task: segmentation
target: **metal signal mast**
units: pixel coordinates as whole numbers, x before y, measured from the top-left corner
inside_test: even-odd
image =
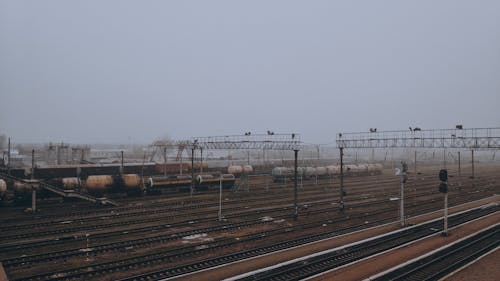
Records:
[[[295,179],[294,186],[294,219],[297,220],[298,216],[297,191],[297,178],[298,152],[301,146],[300,135],[295,133],[285,134],[277,134],[268,131],[268,134],[253,134],[249,131],[243,135],[219,136],[199,137],[193,137],[191,143],[192,151],[197,148],[204,149],[245,149],[243,150],[254,149],[281,150],[293,150],[295,159],[294,170]]]
[[[363,149],[386,148],[423,148],[428,149],[445,148],[455,148],[470,149],[472,154],[472,177],[474,177],[474,150],[496,150],[500,149],[500,128],[476,128],[464,129],[462,125],[457,125],[455,129],[444,129],[422,130],[419,128],[409,128],[409,130],[393,131],[383,131],[377,132],[377,129],[370,129],[369,132],[347,133],[339,133],[336,140],[337,146],[340,151],[341,172],[340,177],[340,204],[342,209],[344,204],[343,199],[343,152],[344,148]],[[403,189],[406,178],[406,163],[402,163],[402,171],[401,175],[402,179],[401,201],[403,201]],[[401,207],[401,222],[404,226],[403,206]],[[460,167],[460,157],[458,160]]]

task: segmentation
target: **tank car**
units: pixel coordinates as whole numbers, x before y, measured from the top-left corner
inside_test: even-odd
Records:
[[[197,189],[207,189],[211,187],[219,187],[221,183],[222,184],[222,188],[226,189],[233,188],[235,183],[235,176],[232,174],[221,174],[220,176],[212,175],[198,175],[196,178],[195,185]]]
[[[254,169],[253,166],[249,165],[232,165],[227,168],[227,172],[228,174],[232,174],[237,177],[239,177],[244,174],[249,174],[253,173]]]
[[[2,179],[0,179],[0,199],[6,198],[5,197],[7,193],[7,183]]]
[[[167,189],[179,189],[184,188],[191,187],[192,181],[191,176],[187,175],[172,175],[174,176],[151,177],[149,177],[145,184],[146,184],[147,192],[150,193],[158,192]]]
[[[70,177],[66,178],[62,178],[61,180],[61,183],[64,189],[66,189],[79,190],[81,187],[81,180],[77,177]]]
[[[91,175],[93,176],[88,176],[86,180],[85,181],[84,187],[85,191],[91,194],[98,194],[100,195],[107,192],[112,189],[114,182],[113,177],[109,175]]]

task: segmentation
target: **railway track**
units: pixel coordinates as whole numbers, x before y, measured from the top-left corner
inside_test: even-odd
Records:
[[[41,235],[57,234],[63,231],[74,233],[70,235],[54,237],[49,237],[42,239],[36,239],[36,241],[24,241],[19,240],[27,235],[15,235],[9,238],[19,241],[12,243],[1,243],[0,249],[3,253],[20,250],[26,248],[75,242],[84,240],[85,238],[81,231],[97,228],[94,226],[88,227],[82,226],[76,229],[74,228],[58,230],[54,232],[49,231],[34,233],[27,233],[33,237]],[[190,226],[197,222],[197,220],[187,220],[185,221],[164,223],[157,225],[141,227],[132,229],[103,232],[92,234],[92,239],[110,237],[120,235],[129,235],[143,233],[153,231],[157,231],[166,230],[175,227],[186,226]],[[258,214],[262,212],[269,213],[290,210],[291,206],[284,206],[279,208],[270,208],[263,210],[258,210],[242,212],[228,215],[227,219],[247,217],[253,213]],[[303,204],[316,206],[332,204],[330,200],[303,202]],[[132,224],[136,221],[122,222],[112,223],[111,226]],[[419,197],[436,193],[433,191],[423,192],[422,192],[415,196]],[[138,221],[141,223],[152,221],[161,221],[157,218],[152,219],[145,219]],[[204,221],[215,221],[217,217],[212,217],[204,218]],[[365,206],[375,203],[384,203],[386,199],[365,204]],[[368,200],[375,197],[366,196],[362,198]],[[100,225],[98,229],[103,229],[107,225]],[[358,207],[363,205],[354,204],[352,207]],[[183,216],[191,216],[194,214],[185,214]],[[229,214],[232,209],[226,209]],[[410,199],[414,196],[409,196],[406,198]],[[4,235],[3,239],[8,238]],[[287,218],[286,214],[283,218]],[[111,216],[109,219],[113,219]]]
[[[56,214],[38,215],[26,217],[26,214],[14,218],[2,219],[2,229],[6,230],[11,229],[17,229],[30,228],[38,226],[43,226],[52,223],[59,223],[63,221],[71,219],[72,217],[81,218],[88,221],[94,219],[98,219],[103,216],[115,215],[128,216],[153,214],[157,210],[162,210],[166,208],[173,209],[180,206],[184,209],[190,209],[211,206],[216,206],[218,203],[218,199],[212,198],[206,198],[202,199],[196,198],[180,198],[184,200],[169,202],[152,202],[147,204],[148,209],[146,211],[144,203],[136,204],[129,206],[101,209],[90,211],[84,211],[64,213],[64,219],[61,219],[61,214]],[[290,196],[274,192],[262,192],[260,193],[253,193],[252,195],[259,195],[267,199],[271,193],[275,199],[290,199]],[[250,199],[241,197],[224,203],[249,203],[262,201],[262,198],[254,198]],[[379,184],[390,184],[398,182],[394,178],[376,182]],[[37,223],[20,224],[22,220],[32,221],[36,219]],[[41,220],[51,219],[56,217],[56,220],[45,222],[37,222]],[[366,186],[370,183],[361,181],[357,182],[363,184],[359,187]],[[332,187],[329,183],[322,183],[318,186],[327,186]],[[128,213],[126,212],[138,210],[140,212]],[[210,194],[204,193],[203,196]],[[88,217],[92,215],[96,215],[93,217]]]
[[[9,226],[2,226],[0,230],[6,234],[0,236],[3,241],[10,240],[15,240],[34,237],[88,231],[98,228],[100,229],[109,228],[127,225],[156,222],[189,216],[193,217],[207,214],[203,209],[218,206],[218,203],[196,204],[191,204],[187,205],[178,204],[182,207],[161,207],[150,210],[141,209],[140,211],[131,213],[122,213],[123,210],[113,210],[101,216],[71,219],[67,217],[52,221]],[[246,208],[266,205],[270,202],[262,203],[262,199],[258,199],[239,200],[235,200],[224,202],[225,208],[225,212],[230,212],[239,207],[229,208],[227,206],[242,204],[246,204]],[[165,214],[178,213],[195,209],[203,210],[197,213],[171,215],[166,217],[160,217],[125,221],[116,221],[121,218],[142,217]],[[367,193],[365,189],[357,188],[349,191],[349,196],[360,196]],[[113,219],[114,223],[90,225],[82,225],[82,223],[109,221]],[[34,228],[48,227],[55,226],[58,230],[40,230],[33,232]],[[289,203],[290,199],[286,194],[275,198],[279,200],[283,199],[283,203]],[[16,231],[21,229],[30,230],[26,233],[17,233],[9,235],[8,232]],[[317,191],[310,196],[324,197],[325,194]],[[377,190],[381,191],[385,188],[372,188],[371,193]],[[303,200],[308,200],[308,194],[302,194]],[[67,228],[63,227],[71,225],[78,225],[80,226]],[[275,201],[270,205],[277,205],[279,201]],[[258,202],[253,206],[248,204]],[[419,190],[423,186],[417,186]],[[394,192],[392,195],[398,195]]]
[[[235,280],[301,280],[335,268],[388,250],[411,242],[426,237],[439,233],[442,229],[442,220],[436,220],[431,222],[404,229],[400,231],[378,237],[338,248],[323,254],[315,255],[303,260],[287,263],[274,268],[245,276],[241,278],[235,278]],[[498,205],[494,207],[483,209],[477,209],[449,217],[449,225],[453,227],[492,213],[500,211],[500,207]],[[121,280],[158,280],[147,276],[140,275]],[[417,278],[412,280],[425,280]]]
[[[437,280],[473,261],[488,252],[500,246],[500,224],[496,225],[451,245],[445,247],[431,254],[418,259],[408,264],[404,265],[384,274],[379,275],[371,280],[378,281],[392,280],[396,281],[403,280],[416,281],[433,280]]]
[[[205,233],[209,233],[233,230],[273,222],[259,219],[235,223],[227,224],[204,228],[200,228],[181,232],[171,233],[154,237],[126,241],[100,245],[92,247],[91,253],[96,254],[128,248],[139,247],[149,245],[156,243],[164,243],[168,241],[177,240],[187,236]],[[74,249],[50,253],[3,260],[4,267],[10,267],[56,260],[57,259],[86,255],[86,253],[82,253],[81,248],[74,248]],[[325,221],[316,222],[314,221],[309,223],[294,226],[275,233],[276,234],[289,232],[293,229],[303,229],[322,225]],[[352,215],[348,217],[342,217],[338,220],[334,220],[330,223],[338,223],[349,219],[362,218],[367,218],[364,212],[358,215]],[[338,207],[327,208],[308,212],[310,215],[317,214],[321,212],[338,211]],[[394,206],[380,210],[374,211],[373,215],[394,211]],[[289,214],[275,217],[273,221],[277,219],[290,219],[294,217]],[[381,201],[360,204],[358,207],[381,204]],[[274,233],[268,232],[257,233],[257,236],[263,237],[272,235]],[[7,251],[12,249],[3,249]]]
[[[206,208],[214,208],[218,206],[218,203],[212,203],[171,208],[163,208],[151,210],[142,210],[138,212],[130,213],[124,213],[116,212],[102,216],[90,218],[81,218],[77,219],[63,218],[55,221],[9,226],[4,226],[0,228],[5,234],[0,235],[1,240],[16,240],[20,239],[51,235],[85,231],[91,230],[97,228],[101,229],[133,224],[148,222],[162,221],[176,218],[189,217],[194,217],[207,214]],[[224,211],[228,213],[241,209],[241,204],[245,204],[245,209],[257,208],[264,206],[286,204],[291,206],[291,198],[287,194],[273,198],[273,202],[262,202],[261,198],[256,199],[228,201],[224,202]],[[145,217],[155,215],[178,213],[194,209],[200,209],[198,213],[180,214],[151,218],[132,220],[125,222],[116,220],[122,218]],[[319,203],[315,199],[319,198],[323,199],[325,195],[323,192],[316,190],[312,193],[308,194],[302,194],[302,200],[308,200],[312,203]],[[370,196],[362,196],[367,190],[361,189],[352,192],[348,195],[353,196],[368,197]],[[101,222],[111,220],[116,221],[112,223],[93,225],[82,225],[82,223],[86,223],[94,221]],[[57,227],[57,230],[40,230],[33,232],[33,228],[49,227],[52,226]],[[78,225],[78,227],[62,228],[62,226]],[[18,233],[17,230],[30,230],[25,233]],[[9,235],[8,232],[15,232],[17,233]],[[379,189],[379,194],[385,190]],[[373,192],[377,191],[377,188],[370,191]],[[267,211],[274,211],[270,207]],[[228,207],[226,206],[237,205],[234,207]],[[386,194],[388,197],[392,194]],[[307,204],[307,201],[301,204]]]
[[[181,237],[201,233],[208,233],[220,231],[226,231],[230,229],[248,227],[265,223],[259,218],[231,224],[219,225],[215,227],[203,228],[177,233],[168,233],[156,235],[152,237],[131,240],[109,244],[106,245],[122,245],[124,248],[137,246],[142,244],[161,243],[171,240],[176,237]],[[24,241],[13,243],[7,243],[0,245],[0,249],[4,256],[9,252],[17,252],[22,249],[53,245],[59,245],[83,241],[86,239],[84,234],[72,235],[33,241],[35,242]],[[103,232],[91,235],[93,240],[116,236],[137,234],[155,231],[168,230],[176,227],[191,226],[198,221],[188,220],[179,222],[159,225],[155,226],[148,226],[131,230]],[[305,205],[313,205],[317,207],[325,204],[327,207],[312,212],[307,212],[303,215],[312,214],[318,214],[333,211],[337,211],[337,207],[328,207],[332,204],[330,200],[321,200],[323,201],[309,202]],[[387,203],[387,198],[378,201],[375,196],[363,203],[358,203],[348,206],[353,209]],[[264,210],[266,214],[272,214],[271,211],[280,212],[292,209],[290,206],[276,208],[272,208]],[[253,212],[241,212],[243,213],[232,214],[227,216],[228,219],[239,217],[246,217]],[[272,216],[276,219],[290,219],[290,214]],[[427,191],[419,194],[418,196],[425,196],[436,193],[432,191]],[[214,222],[218,219],[213,216],[210,220]],[[105,245],[101,243],[102,244],[94,247],[99,248]],[[452,195],[451,199],[459,197],[456,195]]]
[[[134,239],[127,241],[123,241],[124,243],[119,242],[109,248],[97,251],[97,247],[102,245],[91,246],[96,249],[95,253],[92,248],[91,255],[99,253],[104,253],[103,257],[99,256],[99,260],[104,261],[108,260],[109,261],[112,254],[104,254],[116,251],[120,251],[128,253],[130,248],[137,249],[135,255],[137,256],[131,258],[135,259],[133,262],[147,267],[151,265],[158,264],[163,259],[179,263],[179,259],[183,257],[197,257],[204,252],[215,251],[228,247],[230,243],[224,243],[230,240],[224,241],[215,241],[205,249],[199,248],[207,246],[198,244],[183,248],[179,247],[175,248],[163,248],[160,253],[154,253],[154,248],[149,249],[145,252],[149,254],[147,255],[138,256],[139,249],[143,248],[144,249],[150,247],[155,244],[178,239],[181,239],[182,237],[200,233],[201,232],[206,232],[210,233],[209,229],[205,228],[196,228],[189,231],[184,231],[159,235],[167,239],[163,240],[158,236],[156,237],[140,238],[141,233],[146,233],[145,229],[149,229],[149,231],[161,231],[161,228],[155,228],[161,226],[161,224],[167,226],[164,231],[168,230],[168,226],[162,221],[157,225],[145,226],[141,226],[128,230],[122,231],[115,229],[111,226],[108,232],[102,232],[100,227],[94,238],[99,236],[103,238],[110,237],[114,237],[114,235],[124,235],[124,238],[130,234],[135,234],[134,236],[139,237],[139,239]],[[250,193],[242,193],[238,194],[230,193],[234,199],[228,202],[224,202],[224,204],[230,206],[234,203],[233,207],[224,208],[225,214],[228,214],[227,218],[231,220],[232,216],[235,218],[247,218],[249,213],[244,211],[239,214],[238,213],[245,206],[252,208],[258,207],[260,205],[275,205],[268,200],[265,204],[261,201],[266,197],[272,197],[278,194],[278,197],[286,198],[288,201],[285,200],[287,204],[291,204],[289,194],[280,194],[277,189],[275,192],[267,192],[257,193],[258,198],[252,197],[249,200],[238,198],[235,195],[249,196]],[[92,262],[89,266],[82,268],[80,273],[84,278],[88,278],[90,276],[102,276],[118,270],[138,270],[132,263],[128,263],[123,260],[116,260],[116,256],[114,261],[97,263]],[[364,183],[361,181],[357,184],[348,186],[349,196],[353,196],[350,198],[358,197],[363,194],[369,193],[373,195],[378,190],[381,194],[385,194],[385,201],[387,204],[387,196],[392,196],[386,192],[391,192],[397,196],[397,192],[393,192],[395,190],[394,186],[388,189],[384,187],[382,182],[387,182],[392,183],[397,182],[392,179],[385,181],[381,180],[377,180],[377,183]],[[263,237],[261,236],[272,237],[290,233],[286,231],[297,231],[314,228],[319,226],[320,220],[309,225],[294,225],[295,230],[290,228],[282,229],[284,232],[275,231],[275,232],[270,231],[253,233],[244,237],[249,239],[247,240],[243,240],[238,243],[234,243],[233,245],[243,244],[246,242],[253,243],[250,241],[255,241]],[[180,206],[179,211],[181,212],[189,211],[189,216],[194,216],[192,209],[198,209],[202,210],[207,213],[207,209],[211,208],[217,204],[210,203],[217,199],[204,198],[191,205]],[[327,186],[336,196],[337,191],[329,185],[329,183],[314,185],[305,186],[305,188],[300,192],[304,195],[309,194],[311,196],[325,196],[324,190],[321,191],[317,189]],[[257,222],[257,220],[252,224],[250,220],[248,220],[249,224],[245,225],[246,221],[235,222],[222,226],[218,223],[219,229],[213,229],[212,232],[222,232],[226,230],[238,229],[255,226],[263,222]],[[65,257],[44,257],[48,259],[44,261],[54,261],[50,263],[53,267],[59,260],[64,261],[69,260],[78,261],[73,257],[86,255],[86,252],[82,252],[79,248],[79,253],[76,255],[69,255]],[[336,208],[322,208],[318,210],[303,212],[304,218],[314,218],[314,212],[326,212],[337,211]],[[175,202],[158,202],[157,208],[161,210],[161,206],[165,206],[165,208],[169,208],[174,211],[179,204]],[[52,245],[58,245],[62,249],[61,243],[66,243],[70,244],[69,240],[64,240],[64,237],[70,237],[68,236],[59,236],[54,239],[60,239],[51,241]],[[38,263],[38,268],[42,270],[41,265],[45,262],[42,260],[38,261],[25,261],[18,264],[26,268],[30,266],[30,263]],[[152,211],[151,213],[147,214],[134,215],[128,216],[124,214],[123,218],[134,217],[146,217],[141,221],[143,222],[148,219],[148,216],[154,216],[154,210],[145,210],[147,211]],[[274,210],[275,212],[285,211],[289,211],[291,206],[287,206],[289,209],[280,210],[280,208],[266,208],[266,210],[259,210],[262,211],[261,215],[268,214]],[[417,184],[416,186],[419,191],[424,191],[426,186],[433,181],[422,181],[423,187]],[[61,279],[70,279],[72,268],[65,271],[67,275],[63,272],[59,272],[64,275],[62,275]],[[138,214],[146,209],[142,206],[148,203],[141,203],[141,206],[132,206],[132,210],[138,210]],[[22,274],[14,274],[14,276],[22,276],[18,278],[24,279],[25,278],[31,278],[29,274],[26,272]],[[320,203],[312,201],[313,202],[306,202],[302,201],[301,204],[308,204],[310,203],[316,207],[321,205]],[[80,236],[72,242],[76,242],[76,245],[83,244],[85,243],[78,243],[78,241],[84,241],[84,237]],[[203,221],[195,219],[196,220],[184,221],[185,225],[183,226],[188,226],[189,222],[199,223]],[[330,200],[324,200],[326,205],[330,204],[335,200],[335,196]],[[336,221],[333,220],[327,224],[333,223],[341,223],[344,218],[340,218]],[[15,252],[15,249],[6,247],[0,250],[4,254],[3,250],[7,250]],[[423,196],[431,195],[436,192],[428,192],[420,194]],[[38,247],[43,245],[42,240],[40,244],[32,244],[31,247]],[[95,221],[101,222],[100,216],[98,212]],[[81,218],[80,223],[87,223],[86,218]],[[213,223],[214,220],[207,220],[203,223]],[[390,207],[385,211],[390,212],[389,208],[394,212],[394,208]],[[357,219],[353,215],[348,219],[353,220]],[[279,215],[273,215],[274,219],[279,219]],[[52,274],[53,276],[46,280],[52,280],[56,275]],[[315,187],[315,190],[308,191],[310,187]],[[47,243],[52,238],[45,237]],[[475,198],[481,198],[477,197],[483,193],[480,191]],[[285,215],[285,219],[290,218],[289,214]],[[491,188],[498,190],[498,186],[494,186]],[[123,208],[123,212],[128,212],[127,208]],[[100,270],[93,271],[91,270],[95,267]],[[366,225],[359,224],[359,227],[366,227]],[[184,223],[181,221],[179,222],[172,222],[176,227],[175,223]],[[50,227],[50,223],[45,226],[39,226],[42,227]],[[431,188],[427,190],[434,191],[435,188]],[[115,220],[115,218],[109,216],[109,219]],[[59,219],[60,222],[67,218]],[[168,235],[173,236],[169,240]],[[163,257],[159,259],[159,255],[163,255]],[[488,179],[485,183],[490,184]],[[474,192],[472,187],[469,191]],[[393,217],[390,218],[387,216],[385,217],[389,219],[393,219]],[[369,199],[369,197],[364,197],[364,199]],[[168,219],[174,218],[176,216],[173,216]],[[256,204],[252,204],[251,202],[256,202]],[[355,208],[355,205],[349,206]],[[189,258],[188,260],[193,260],[193,258]],[[111,211],[116,208],[109,209]],[[176,218],[182,217],[181,215]],[[189,227],[192,228],[193,224]],[[281,189],[283,192],[285,189]],[[471,200],[469,197],[467,200]],[[423,203],[423,200],[419,201]],[[92,222],[92,219],[88,220]],[[322,221],[326,223],[326,220]],[[87,225],[88,228],[91,225]],[[50,243],[45,245],[51,245]],[[126,255],[130,256],[132,255],[128,254]],[[16,268],[16,265],[12,266]],[[41,270],[37,272],[43,272]],[[47,272],[47,270],[43,270],[43,271]],[[254,196],[253,192],[251,195]],[[211,204],[212,207],[208,206]],[[216,217],[212,216],[213,219]],[[254,238],[252,239],[252,234]],[[170,224],[171,222],[166,223]],[[117,244],[121,243],[121,245]],[[78,274],[74,276],[78,276]]]
[[[200,254],[203,252],[212,251],[218,248],[225,247],[239,243],[247,243],[254,240],[275,235],[283,235],[289,232],[297,229],[288,228],[256,233],[242,237],[238,240],[228,239],[206,243],[200,249],[200,245],[196,245],[169,250],[158,254],[138,256],[117,261],[92,265],[53,273],[41,274],[35,276],[23,277],[22,280],[57,280],[53,276],[65,277],[62,279],[87,278],[112,272],[130,270],[142,266],[167,262],[173,262],[181,258],[195,254]],[[395,220],[396,216],[391,216],[385,215],[383,220],[374,220],[367,224],[365,220],[368,219],[366,214],[361,214],[359,224],[352,226],[344,227],[334,232],[329,231],[317,234],[310,235],[255,249],[239,252],[238,255],[212,260],[210,264],[219,264],[242,259],[307,243],[327,238]],[[204,268],[208,265],[204,261],[174,268],[173,272],[185,273],[201,267]],[[343,222],[352,221],[356,219],[352,216],[343,218],[330,222],[333,224],[339,224]],[[8,268],[9,264],[7,260],[5,266]],[[79,255],[85,255],[85,253],[80,252]],[[378,216],[375,212],[372,216]],[[148,279],[139,279],[142,280],[150,280]]]
[[[108,217],[112,216],[115,219],[124,217],[143,216],[157,214],[168,211],[164,209],[174,211],[200,208],[218,205],[215,199],[210,200],[195,198],[190,198],[186,200],[170,202],[152,202],[147,204],[148,210],[145,209],[144,202],[136,205],[116,208],[99,209],[99,210],[65,213],[62,219],[60,214],[37,215],[28,217],[25,215],[1,220],[2,224],[1,230],[5,231],[21,229],[31,229],[34,227],[39,227],[62,223],[66,221],[70,221],[74,222],[83,221],[87,222],[100,220],[104,217]],[[346,185],[345,189],[358,189],[358,184],[365,186],[370,183],[365,182],[366,178],[355,180]],[[373,179],[367,179],[378,185],[385,183],[392,184],[398,182],[393,178],[381,178],[377,177]],[[270,193],[273,198],[285,198],[289,196],[267,192],[261,193],[263,197],[270,197]],[[229,204],[257,201],[258,199],[249,200],[240,198],[224,203]],[[332,188],[332,184],[328,182],[327,183],[321,183],[317,184],[310,184],[304,187],[310,186]],[[36,220],[36,223],[20,224],[22,220],[31,221]],[[56,220],[45,222],[42,221],[52,218],[56,218]],[[411,178],[408,185],[412,185]],[[202,203],[208,201],[213,203]],[[133,211],[138,209],[138,213]]]

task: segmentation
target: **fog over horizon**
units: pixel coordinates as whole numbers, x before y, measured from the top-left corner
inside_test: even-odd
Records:
[[[196,136],[227,135],[273,131],[277,133],[299,133],[305,143],[333,143],[337,133],[366,131],[370,128],[381,130],[401,130],[417,126],[423,129],[454,128],[456,124],[463,124],[464,128],[485,127],[500,127],[500,1],[189,1],[14,1],[0,0],[0,135],[5,134],[18,143],[52,142],[85,143],[150,143],[159,138],[185,139]]]

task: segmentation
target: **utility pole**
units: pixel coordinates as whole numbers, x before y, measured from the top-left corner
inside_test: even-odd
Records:
[[[35,151],[33,147],[32,152],[32,161],[31,174],[31,178],[33,181],[34,177],[35,161]]]
[[[344,174],[343,155],[344,157],[343,147],[338,148],[340,149],[340,202],[339,202],[341,211],[342,210],[344,210]]]
[[[219,191],[219,203],[218,220],[221,221],[222,221],[222,175],[220,175],[219,182],[220,180]]]
[[[298,202],[297,204],[298,198],[297,200],[298,195],[297,191],[298,177],[298,151],[300,150],[295,149],[294,152],[294,220],[296,221],[298,218]]]
[[[443,236],[447,236],[449,235],[448,228],[448,186],[447,182],[448,178],[448,174],[446,169],[441,169],[439,173],[439,177],[440,181],[439,190],[442,193],[444,193],[444,225],[443,232],[440,234]]]
[[[165,146],[164,149],[164,175],[166,178],[167,174],[167,146]]]
[[[415,179],[414,186],[416,192],[417,178],[417,152],[415,149],[414,156],[414,181]]]
[[[200,147],[200,174],[203,174],[203,149],[204,148]]]
[[[472,168],[472,174],[471,178],[473,179],[475,176],[474,161],[474,151],[472,148],[471,153],[472,160],[471,158]]]
[[[443,169],[446,169],[446,149],[444,149],[443,152]]]
[[[7,159],[8,157],[7,168],[8,174],[10,175],[11,159],[11,140],[9,136],[8,141],[8,150]]]
[[[403,162],[401,162],[402,167],[401,174],[401,180],[400,199],[400,221],[401,227],[404,227],[406,225],[405,221],[404,204],[404,192],[405,184],[407,180],[407,169],[408,171],[407,163]]]
[[[193,146],[191,150],[191,175],[192,179],[190,191],[190,196],[194,195],[193,194],[194,185],[195,181],[194,174],[194,155],[195,147]]]
[[[459,183],[459,187],[460,189],[462,184],[461,179],[462,179],[461,176],[461,158],[460,151],[458,151],[458,169]]]
[[[32,197],[32,212],[36,212],[36,190],[34,184],[33,186],[34,174],[34,168],[35,160],[34,162],[35,151],[36,150],[32,149],[32,160],[31,177]]]
[[[121,150],[121,161],[120,174],[124,174],[124,152],[125,151]]]

